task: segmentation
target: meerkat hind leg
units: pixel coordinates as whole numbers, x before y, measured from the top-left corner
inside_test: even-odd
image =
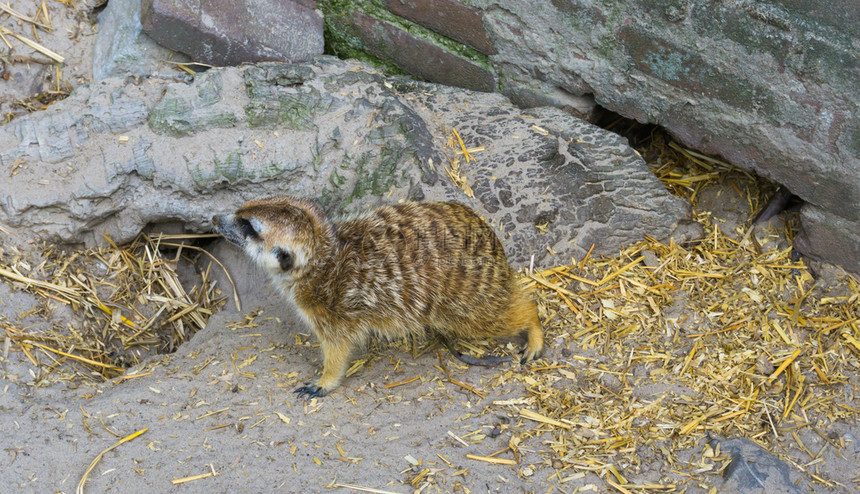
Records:
[[[320,338],[321,347],[323,354],[323,368],[322,375],[318,381],[314,384],[307,383],[294,391],[300,397],[306,397],[306,399],[325,396],[340,384],[344,377],[348,367],[351,350],[351,344],[343,342],[333,342]]]
[[[543,352],[543,347],[544,347],[542,330],[539,324],[538,325],[529,327],[527,331],[527,344],[522,353],[523,357],[521,361],[521,364],[534,360],[540,357]]]
[[[544,349],[544,339],[543,332],[538,315],[536,304],[530,300],[523,300],[514,307],[509,314],[509,320],[513,327],[523,328],[527,328],[527,342],[526,346],[522,352],[523,357],[521,361],[521,365],[540,357]]]

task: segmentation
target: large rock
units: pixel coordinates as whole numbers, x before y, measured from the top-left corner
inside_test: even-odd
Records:
[[[860,272],[860,254],[856,241],[860,225],[860,110],[860,8],[855,0],[839,0],[826,4],[772,0],[751,3],[696,0],[666,0],[595,2],[544,0],[533,2],[503,2],[496,0],[475,0],[468,3],[482,11],[486,28],[498,54],[491,57],[506,81],[524,85],[552,84],[575,94],[593,94],[600,104],[625,116],[662,125],[686,145],[716,155],[788,187],[816,210],[802,215],[805,231],[829,231],[827,238],[810,238],[796,246],[813,257],[839,262],[852,271]]]
[[[468,0],[467,6],[457,0],[356,2],[318,1],[326,13],[332,50],[356,57],[361,49],[425,80],[440,81],[451,74],[443,60],[456,57],[495,76],[496,88],[521,107],[556,105],[587,118],[592,114],[588,97],[593,96],[600,105],[629,118],[664,126],[682,143],[778,182],[809,203],[802,219],[806,233],[795,246],[811,257],[830,260],[860,274],[860,257],[854,232],[860,231],[860,6],[855,0],[840,0],[826,4],[780,0],[753,2],[694,0],[595,1],[545,0],[514,2],[495,0]],[[435,47],[433,56],[410,55],[420,42]],[[364,13],[374,21],[359,23]]]
[[[163,46],[185,53],[196,61],[220,66],[267,60],[295,62],[307,61],[323,52],[323,28],[322,17],[313,7],[313,2],[297,2],[290,0],[258,0],[254,2],[207,0],[188,2],[169,0],[142,0],[141,17],[144,31],[153,39]]]
[[[490,92],[496,90],[496,74],[488,69],[486,65],[451,52],[443,47],[385,21],[355,10],[342,15],[332,15],[328,20],[329,24],[352,37],[359,46],[385,61],[396,65],[407,73],[420,79],[478,91]]]
[[[383,201],[454,199],[472,206],[496,227],[512,260],[520,264],[558,254],[548,264],[569,262],[572,255],[580,259],[593,243],[597,253],[612,253],[647,234],[665,240],[689,215],[686,202],[669,194],[622,138],[555,109],[543,108],[524,115],[501,95],[475,92],[401,79],[386,79],[362,65],[326,57],[313,65],[263,64],[212,70],[197,76],[192,84],[148,78],[135,87],[113,78],[77,90],[70,98],[0,128],[0,166],[14,172],[0,186],[0,221],[22,233],[69,243],[98,244],[106,233],[119,242],[130,240],[147,225],[179,222],[195,232],[209,229],[212,212],[230,210],[250,198],[281,192],[315,197],[331,212],[356,211]],[[454,126],[469,147],[484,146],[469,164],[460,157],[461,171],[474,191],[474,199],[454,185],[445,170],[459,147],[447,147]]]
[[[838,264],[856,273],[860,273],[857,261],[860,257],[860,223],[846,219],[838,215],[831,214],[811,204],[806,204],[801,210],[801,229],[795,239],[795,246],[802,252],[817,260]]]
[[[491,55],[497,53],[484,28],[481,12],[456,0],[386,0],[386,7],[393,13],[466,45],[486,55]]]

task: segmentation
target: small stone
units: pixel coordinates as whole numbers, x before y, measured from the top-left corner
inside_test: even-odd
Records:
[[[770,376],[774,372],[775,368],[765,354],[761,354],[758,358],[756,362],[756,371],[760,374],[766,376]]]
[[[646,266],[650,268],[656,268],[660,266],[660,262],[656,254],[652,251],[647,249],[639,252],[644,257],[643,261]]]
[[[794,494],[802,492],[791,478],[800,476],[789,465],[774,456],[747,438],[736,438],[718,443],[722,452],[730,454],[732,461],[723,473],[722,492],[737,492],[741,493],[764,492],[774,492]]]
[[[650,427],[652,423],[650,419],[646,417],[635,417],[632,422],[633,427],[644,429]]]
[[[603,373],[598,377],[598,381],[606,388],[612,392],[615,393],[619,392],[622,388],[622,384],[620,380],[616,375],[607,373]]]
[[[495,438],[499,436],[501,433],[501,425],[499,424],[495,424],[493,428],[490,432],[489,435],[491,438]]]
[[[860,443],[854,435],[850,433],[845,433],[842,438],[848,448],[853,451],[855,455],[860,453]]]

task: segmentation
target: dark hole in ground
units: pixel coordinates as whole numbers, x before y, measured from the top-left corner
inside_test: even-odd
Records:
[[[221,268],[204,252],[216,237],[182,233],[181,226],[176,224],[150,225],[130,244],[118,245],[111,242],[105,247],[83,251],[50,248],[44,252],[44,273],[48,282],[65,287],[74,287],[78,294],[68,297],[63,319],[56,318],[43,335],[57,349],[105,365],[92,367],[103,376],[110,378],[154,355],[171,353],[205,326],[209,318],[223,307],[225,295],[213,281],[213,271]]]

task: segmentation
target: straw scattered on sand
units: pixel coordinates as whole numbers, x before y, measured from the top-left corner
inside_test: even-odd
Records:
[[[180,262],[194,262],[201,251],[200,247],[178,243],[202,236],[141,236],[132,244],[119,247],[108,239],[108,247],[70,253],[48,248],[40,265],[34,267],[18,256],[12,256],[10,265],[0,267],[0,276],[18,287],[41,297],[55,305],[61,303],[83,316],[83,325],[62,327],[55,325],[37,330],[16,327],[5,321],[0,321],[7,338],[17,344],[34,366],[40,370],[38,380],[71,378],[76,374],[89,377],[93,371],[106,378],[117,377],[126,368],[140,363],[142,358],[157,353],[171,352],[204,326],[209,317],[223,305],[224,299],[210,278],[211,269],[222,269],[211,262],[200,275],[200,284],[189,288],[184,287],[177,271]],[[50,304],[32,309],[33,315],[50,320]]]
[[[383,385],[393,394],[429,380],[442,379],[464,390],[483,412],[510,416],[504,427],[513,433],[507,447],[467,455],[457,461],[480,462],[502,469],[517,468],[521,475],[534,475],[534,467],[521,465],[522,447],[537,453],[552,466],[551,478],[559,486],[595,473],[617,492],[675,491],[708,475],[718,475],[731,461],[718,447],[704,446],[700,457],[683,461],[678,457],[712,435],[750,438],[823,485],[842,485],[821,476],[824,449],[809,450],[799,435],[813,433],[838,450],[846,446],[823,432],[828,424],[843,420],[856,421],[860,412],[856,388],[860,350],[860,285],[851,275],[826,288],[817,282],[804,262],[793,257],[790,245],[795,226],[789,219],[776,231],[751,231],[749,225],[724,233],[719,222],[705,211],[693,217],[706,230],[703,240],[680,245],[647,237],[614,256],[585,255],[583,259],[559,260],[559,266],[526,274],[521,281],[536,289],[549,348],[548,357],[529,365],[503,365],[491,379],[477,386],[458,380],[441,356],[428,375],[411,376]],[[194,288],[183,287],[177,274],[177,262],[186,255],[207,256],[197,247],[176,247],[190,238],[142,236],[132,244],[63,254],[49,249],[38,267],[7,253],[0,274],[15,286],[85,315],[85,327],[20,328],[1,320],[9,346],[24,353],[38,371],[38,379],[115,377],[153,352],[171,351],[203,326],[224,298],[210,280],[213,263]],[[638,149],[668,188],[695,203],[703,187],[716,182],[736,189],[751,217],[763,206],[766,195],[755,179],[719,161],[684,149],[658,134],[647,139]],[[639,484],[630,481],[646,459],[658,454],[674,473],[655,483]],[[470,148],[451,129],[449,175],[456,184],[454,159],[474,160],[480,148]],[[429,468],[417,463],[409,483],[420,489],[446,468]],[[495,402],[489,392],[510,382],[523,383],[523,396]],[[464,434],[448,431],[451,440],[464,446],[478,444],[487,436],[479,430]],[[246,368],[257,356],[232,356],[234,372],[253,378]],[[482,356],[499,344],[461,343],[465,351]],[[354,361],[348,376],[379,357],[371,352]],[[254,328],[258,314],[253,311],[234,327]],[[787,450],[779,438],[790,436],[805,451]],[[216,475],[214,471],[176,481],[188,482]],[[413,357],[428,352],[434,347],[416,348],[413,343]],[[383,492],[370,487],[336,484],[369,492]],[[327,398],[352,400],[347,393],[338,392]],[[207,359],[192,370],[195,375],[210,364]]]

